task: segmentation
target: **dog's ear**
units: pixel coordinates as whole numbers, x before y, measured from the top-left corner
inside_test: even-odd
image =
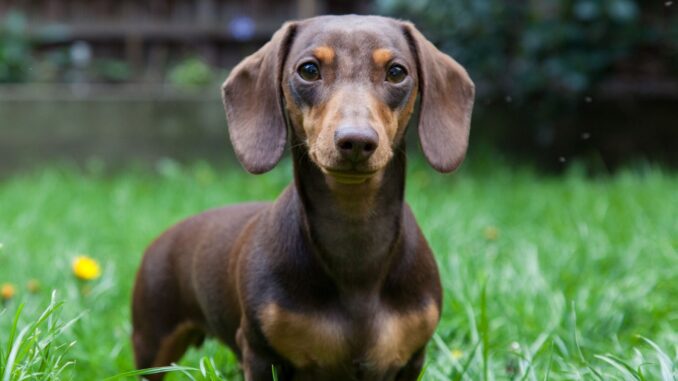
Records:
[[[246,58],[234,68],[222,86],[222,96],[228,124],[229,135],[238,159],[247,171],[257,174],[269,171],[278,163],[283,154],[287,138],[287,130],[282,102],[281,80],[283,67],[296,30],[296,23],[286,23],[273,35],[272,39],[256,52]]]
[[[417,72],[420,95],[420,108],[418,130],[419,138],[425,157],[432,167],[441,172],[450,172],[457,168],[463,160],[467,149],[470,125],[475,93],[475,86],[465,69],[453,59],[440,51],[419,32],[413,24],[406,22],[402,27],[417,61]]]

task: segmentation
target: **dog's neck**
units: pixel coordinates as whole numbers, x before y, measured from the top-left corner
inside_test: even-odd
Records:
[[[340,289],[349,291],[353,289],[367,290],[378,288],[383,281],[394,253],[398,252],[401,242],[402,216],[404,204],[405,152],[404,141],[399,148],[394,150],[394,156],[383,172],[376,175],[363,184],[355,185],[337,184],[327,178],[317,166],[309,159],[305,148],[298,142],[293,142],[292,147],[294,166],[295,185],[301,204],[303,230],[318,259]]]

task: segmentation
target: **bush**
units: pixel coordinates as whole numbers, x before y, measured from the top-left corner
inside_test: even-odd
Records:
[[[503,0],[424,0],[415,2],[407,0],[376,0],[379,12],[412,20],[440,48],[453,56],[468,68],[482,95],[510,96],[515,99],[546,96],[559,98],[577,96],[589,91],[621,62],[642,48],[676,49],[678,39],[677,12],[670,13],[671,2],[658,2],[653,5],[637,0],[574,0],[555,2],[518,2]],[[667,62],[659,63],[671,74],[677,74],[676,60],[667,55]]]
[[[552,169],[564,169],[571,160],[577,158],[591,163],[592,169],[613,168],[634,157],[678,163],[674,148],[662,143],[676,139],[674,112],[663,104],[675,103],[677,95],[659,89],[674,86],[678,73],[678,5],[671,1],[610,0],[516,1],[504,0],[376,0],[377,12],[413,21],[434,44],[455,58],[468,69],[479,90],[474,114],[475,136],[479,133],[492,143],[520,157],[536,158],[541,167]]]
[[[170,70],[169,77],[170,83],[182,87],[187,87],[206,86],[213,83],[214,76],[211,67],[200,59],[195,57],[186,59]]]
[[[0,19],[0,83],[25,81],[28,77],[28,73],[30,69],[32,60],[31,55],[31,45],[25,33],[26,25],[26,20],[21,14],[14,12],[9,12],[6,16]]]

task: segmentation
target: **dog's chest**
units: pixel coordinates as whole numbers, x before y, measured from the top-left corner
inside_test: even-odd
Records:
[[[439,310],[432,301],[423,308],[400,311],[394,311],[379,307],[359,320],[346,315],[317,312],[311,313],[301,313],[287,310],[274,303],[267,305],[260,314],[263,332],[271,346],[298,369],[312,368],[329,369],[353,364],[373,371],[400,368],[405,365],[414,353],[425,345],[432,335],[439,319]]]

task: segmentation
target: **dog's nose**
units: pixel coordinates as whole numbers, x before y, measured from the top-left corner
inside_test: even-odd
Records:
[[[378,134],[371,128],[360,128],[359,127],[341,127],[336,130],[334,138],[335,144],[342,157],[355,163],[367,160],[374,152],[378,146]]]

